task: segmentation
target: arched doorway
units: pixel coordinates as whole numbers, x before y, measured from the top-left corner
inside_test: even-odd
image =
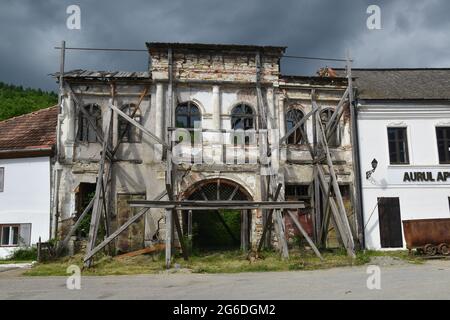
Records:
[[[239,248],[245,251],[249,249],[251,226],[251,210],[213,210],[209,211],[184,211],[182,217],[184,234],[190,238],[194,250],[199,252],[212,251],[239,250]],[[219,178],[199,182],[193,185],[183,196],[184,200],[199,201],[230,201],[234,200],[241,201],[252,201],[250,194],[240,185],[228,179]]]

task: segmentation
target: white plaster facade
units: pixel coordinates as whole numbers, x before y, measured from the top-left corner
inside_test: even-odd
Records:
[[[439,172],[450,172],[450,165],[443,165],[439,162],[436,127],[441,126],[450,126],[450,108],[448,104],[438,104],[431,102],[423,102],[373,103],[364,100],[358,107],[358,118],[360,157],[362,184],[363,214],[365,230],[365,243],[367,249],[405,249],[406,245],[403,232],[403,248],[382,248],[380,237],[378,198],[399,198],[400,204],[401,221],[410,220],[444,218],[450,218],[450,179],[438,182],[436,178]],[[407,132],[410,165],[390,165],[387,131],[388,127],[406,127]],[[423,182],[404,182],[404,176],[406,172],[432,172],[435,181]],[[378,161],[378,167],[370,179],[366,179],[366,172],[372,169],[370,164],[374,158]]]
[[[31,158],[0,159],[0,168],[4,168],[4,185],[3,192],[0,192],[0,225],[12,225],[19,226],[19,235],[23,234],[25,245],[33,245],[37,243],[40,237],[43,242],[48,241],[50,236],[50,228],[51,176],[51,164],[50,157],[35,157]],[[0,258],[6,258],[19,246],[0,246]],[[29,240],[27,235],[31,226],[31,231]]]

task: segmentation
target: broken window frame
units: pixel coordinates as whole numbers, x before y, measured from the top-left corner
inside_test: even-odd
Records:
[[[253,130],[257,128],[255,128],[256,120],[256,115],[252,107],[245,103],[241,103],[235,106],[234,106],[231,112],[231,129],[236,130],[240,129],[243,130]]]
[[[79,142],[88,143],[95,143],[99,142],[96,132],[95,128],[93,128],[89,120],[87,115],[85,115],[80,109],[78,120],[78,134],[77,134]],[[102,116],[101,107],[97,104],[93,103],[84,106],[92,121],[92,122],[96,124],[98,132],[102,132]]]
[[[334,128],[327,142],[328,143],[328,147],[332,148],[336,148],[340,146],[341,144],[339,132],[339,123],[337,123],[337,124]],[[319,117],[320,121],[321,121],[323,128],[326,128],[328,123],[332,117],[335,111],[334,109],[330,108],[325,108],[320,112]],[[337,119],[334,121],[338,121]]]
[[[438,152],[439,162],[441,164],[450,164],[450,127],[446,126],[438,126],[440,127],[436,127],[436,135]]]
[[[407,127],[387,127],[388,140],[389,158],[391,165],[409,165],[410,163],[409,152]],[[398,134],[402,131],[402,135]]]
[[[288,132],[299,122],[303,119],[305,115],[303,111],[299,109],[295,108],[292,108],[286,112],[286,131]],[[303,123],[299,128],[288,137],[286,141],[288,145],[300,145],[305,143],[305,140],[302,134],[302,131],[306,133],[306,123]]]
[[[130,124],[127,120],[122,117],[118,117],[118,134],[119,140],[121,137],[121,143],[142,143],[142,131],[135,126]],[[121,107],[121,111],[130,117],[134,115],[133,119],[137,122],[142,125],[142,117],[140,109],[133,103],[128,103],[130,104],[125,104]]]

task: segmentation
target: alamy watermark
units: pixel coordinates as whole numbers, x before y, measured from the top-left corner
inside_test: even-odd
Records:
[[[372,265],[374,266],[369,266],[366,271],[369,276],[367,279],[366,284],[368,289],[371,290],[381,290],[381,268],[378,266]]]
[[[68,290],[81,290],[81,269],[76,265],[72,265],[67,268],[66,273],[71,275],[67,278],[66,282],[66,286]]]
[[[377,5],[371,5],[367,8],[366,13],[370,15],[367,19],[366,24],[366,25],[369,30],[380,30],[381,28],[381,8]]]
[[[81,28],[81,11],[80,6],[76,5],[69,5],[66,10],[66,13],[70,16],[68,16],[66,21],[66,25],[69,30],[80,30]]]

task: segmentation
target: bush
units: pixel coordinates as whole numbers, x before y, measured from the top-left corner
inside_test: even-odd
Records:
[[[12,254],[8,259],[8,260],[17,261],[33,261],[37,260],[37,248],[33,247],[29,247],[31,248],[21,248],[17,250],[15,250]]]

